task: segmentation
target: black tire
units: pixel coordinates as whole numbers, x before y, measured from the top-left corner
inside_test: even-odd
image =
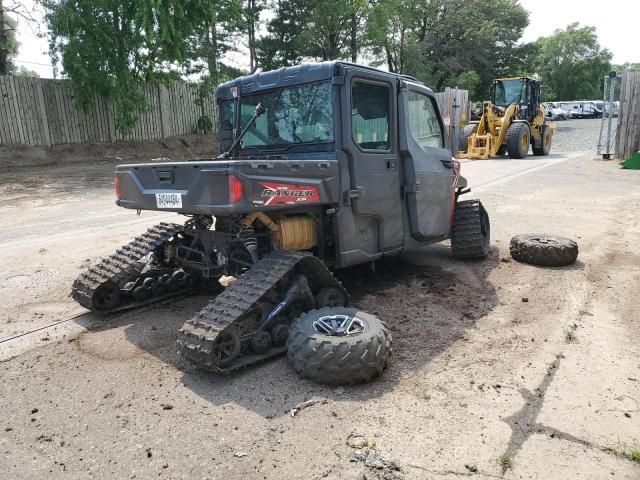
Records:
[[[468,143],[468,139],[471,135],[477,131],[478,123],[473,123],[465,126],[459,137],[459,151],[467,153]]]
[[[503,145],[499,147],[496,153],[496,156],[503,156],[507,153],[507,149],[506,145]]]
[[[531,139],[530,130],[527,123],[519,122],[515,123],[512,123],[507,130],[506,141],[507,150],[510,158],[519,159],[525,158],[528,152]]]
[[[534,155],[539,156],[544,156],[549,155],[550,151],[551,151],[552,135],[551,129],[546,125],[543,125],[541,135],[541,146],[537,147],[533,146],[532,150]]]
[[[338,307],[312,310],[301,315],[291,325],[287,342],[287,353],[292,366],[300,375],[317,383],[332,385],[347,385],[368,382],[380,375],[388,365],[392,350],[392,338],[386,324],[373,315],[360,311],[356,308]],[[331,335],[322,331],[317,325],[317,321],[337,316],[355,319],[363,325],[362,329],[346,335]]]
[[[512,237],[510,244],[510,252],[512,257],[517,261],[534,265],[555,267],[571,265],[576,261],[578,254],[578,246],[576,242],[570,239],[558,236],[542,234],[525,234]]]
[[[455,208],[451,239],[451,246],[452,254],[455,259],[479,259],[486,258],[490,250],[490,220],[488,214],[479,200],[468,200],[466,201],[458,201]]]

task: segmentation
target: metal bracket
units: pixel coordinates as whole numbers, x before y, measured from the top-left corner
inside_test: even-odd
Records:
[[[417,193],[421,191],[421,186],[420,182],[416,182],[415,184],[408,184],[403,186],[403,192],[405,195],[409,193]]]

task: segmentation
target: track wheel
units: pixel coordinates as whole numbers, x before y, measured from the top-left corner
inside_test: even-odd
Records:
[[[284,346],[286,343],[289,332],[289,326],[283,323],[277,323],[273,328],[271,332],[271,337],[273,345],[277,347]]]
[[[307,312],[298,317],[291,326],[287,343],[288,357],[296,371],[304,377],[319,383],[332,385],[364,383],[370,381],[382,373],[388,364],[392,350],[392,338],[386,324],[373,315],[358,310],[354,308],[338,307],[336,308],[324,308]]]
[[[101,311],[107,311],[115,309],[119,305],[120,299],[120,288],[114,283],[109,281],[97,288],[93,295],[93,304],[96,310]]]
[[[518,261],[534,265],[557,267],[573,264],[576,260],[578,255],[578,246],[576,242],[570,239],[558,236],[543,234],[527,234],[525,235],[518,235],[512,238],[510,244],[510,252],[512,257]]]
[[[228,328],[219,335],[214,343],[212,352],[215,366],[222,367],[229,365],[241,352],[241,340],[239,335],[236,330],[232,328]]]
[[[267,352],[271,348],[272,342],[271,336],[268,332],[262,331],[258,331],[252,336],[251,341],[251,350],[258,354],[263,354]]]
[[[348,301],[347,296],[344,291],[336,287],[322,287],[315,296],[316,304],[317,308],[330,307],[343,307],[347,305]]]
[[[512,123],[508,128],[506,138],[507,151],[510,158],[519,159],[525,158],[528,152],[531,139],[530,130],[528,124],[523,122],[518,122],[516,123]]]
[[[488,214],[479,200],[468,200],[457,202],[454,215],[454,223],[452,229],[451,242],[452,254],[455,259],[463,259],[486,258],[490,250],[490,222]]]
[[[547,125],[543,125],[541,132],[541,147],[533,147],[533,151],[534,155],[539,156],[544,156],[549,155],[551,148],[552,138],[552,134],[551,130]]]

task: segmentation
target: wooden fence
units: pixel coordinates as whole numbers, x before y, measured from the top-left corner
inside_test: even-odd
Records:
[[[470,119],[470,105],[468,91],[456,88],[452,88],[446,87],[444,92],[439,92],[435,94],[439,109],[443,118],[445,126],[448,132],[448,146],[454,155],[457,153],[459,144],[459,137],[464,126],[468,124]]]
[[[195,103],[197,98],[197,86],[190,84],[147,84],[140,89],[147,102],[147,108],[136,112],[138,123],[127,135],[122,135],[115,127],[115,105],[98,95],[94,95],[91,107],[86,113],[77,108],[74,94],[69,81],[7,76],[0,76],[0,145],[16,145],[49,146],[61,144],[93,142],[113,142],[122,140],[145,141],[192,133],[196,130],[197,122],[202,113],[201,107]],[[215,105],[213,95],[205,101],[204,113],[210,117],[215,128]]]
[[[627,159],[634,153],[640,149],[640,72],[625,72],[622,79],[615,146],[615,157],[621,159]]]

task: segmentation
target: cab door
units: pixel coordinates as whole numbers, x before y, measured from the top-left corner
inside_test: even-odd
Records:
[[[399,110],[401,130],[399,137],[399,147],[403,165],[403,173],[404,189],[411,236],[419,242],[442,240],[449,235],[453,213],[457,175],[450,150],[445,148],[444,129],[441,117],[435,98],[430,90],[420,85],[403,81],[399,97]]]
[[[360,247],[370,255],[401,248],[403,243],[403,211],[400,172],[398,157],[397,127],[397,87],[395,79],[383,74],[378,75],[370,70],[360,73],[357,69],[347,70],[342,106],[343,148],[349,159],[350,189],[347,195],[350,199]]]

